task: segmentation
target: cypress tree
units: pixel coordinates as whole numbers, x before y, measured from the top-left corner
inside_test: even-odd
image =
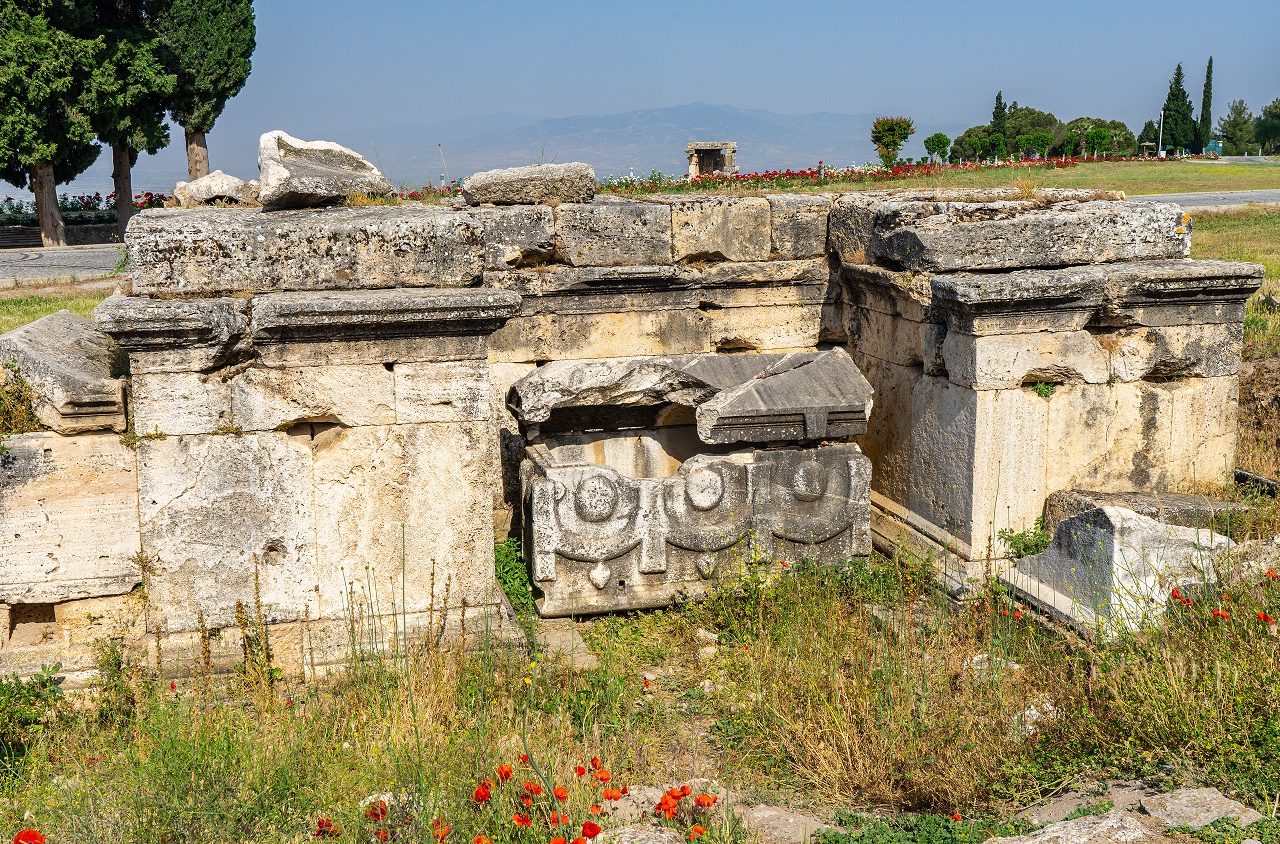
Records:
[[[1171,80],[1164,108],[1164,143],[1167,148],[1182,149],[1193,149],[1196,139],[1197,127],[1193,117],[1193,110],[1189,95],[1185,89],[1183,69],[1179,63]]]
[[[1202,103],[1198,120],[1197,145],[1202,153],[1204,148],[1212,139],[1212,92],[1213,70],[1213,58],[1209,57],[1207,66],[1202,96]]]
[[[230,98],[241,90],[250,73],[256,33],[252,0],[165,0],[165,9],[156,16],[156,27],[166,51],[167,68],[178,78],[169,109],[174,121],[185,129],[189,177],[194,180],[209,173],[206,137]]]
[[[109,79],[101,61],[104,48],[102,41],[77,37],[74,32],[83,30],[93,18],[90,7],[75,0],[0,0],[0,178],[18,187],[32,190],[44,246],[66,245],[64,224],[57,204],[56,185],[71,181],[93,163],[100,151],[90,117],[103,91],[109,89]]]
[[[1002,91],[998,91],[995,100],[990,127],[993,134],[997,134],[1003,136],[1007,135],[1007,122],[1008,110],[1003,100]]]

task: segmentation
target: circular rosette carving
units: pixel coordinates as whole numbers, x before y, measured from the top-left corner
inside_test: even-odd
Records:
[[[641,495],[638,482],[606,467],[560,467],[549,473],[557,484],[558,496],[554,506],[556,527],[554,545],[556,553],[569,559],[596,563],[616,559],[634,549],[642,540],[641,511]]]
[[[730,548],[742,540],[750,530],[752,515],[747,466],[730,460],[695,457],[687,461],[676,474],[663,482],[662,495],[667,524],[666,541],[673,546],[700,553],[720,551]]]
[[[763,497],[765,509],[764,516],[773,535],[787,541],[813,546],[828,541],[851,527],[865,507],[865,490],[856,477],[856,465],[852,456],[857,454],[855,447],[834,446],[826,448],[764,452],[756,459],[767,468],[767,492]]]

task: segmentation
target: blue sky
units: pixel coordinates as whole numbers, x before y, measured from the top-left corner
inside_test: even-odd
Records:
[[[254,137],[276,127],[305,138],[327,137],[368,152],[395,129],[502,113],[532,118],[620,112],[700,101],[780,112],[902,113],[924,124],[970,125],[987,121],[994,92],[1002,88],[1006,98],[1051,111],[1064,120],[1084,114],[1125,120],[1136,130],[1159,110],[1175,63],[1183,62],[1192,99],[1198,109],[1205,61],[1215,58],[1215,112],[1220,115],[1230,99],[1244,98],[1254,110],[1280,95],[1280,11],[1273,0],[1205,3],[1040,2],[899,3],[633,0],[629,2],[466,0],[257,0],[258,48],[248,86],[228,107],[209,138],[212,166],[241,171],[252,164]],[[180,131],[173,147],[139,165],[137,186],[165,190],[183,173]],[[101,160],[74,188],[109,183],[109,161]]]

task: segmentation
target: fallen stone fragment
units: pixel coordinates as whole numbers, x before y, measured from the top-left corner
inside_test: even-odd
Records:
[[[665,827],[652,823],[640,823],[604,832],[599,840],[604,844],[685,844],[685,838],[677,831],[669,827]]]
[[[61,434],[72,434],[96,430],[125,431],[126,425],[123,381],[112,373],[116,352],[114,342],[87,318],[63,310],[20,327],[0,336],[0,364],[10,364],[30,384],[35,395],[34,411],[41,424]],[[4,379],[4,370],[0,368],[0,384]]]
[[[1032,603],[1089,631],[1104,632],[1115,625],[1136,630],[1164,613],[1174,589],[1187,590],[1217,581],[1212,560],[1214,555],[1233,546],[1229,539],[1207,530],[1167,525],[1122,507],[1103,506],[1066,519],[1057,526],[1051,547],[1042,553],[1019,560],[1010,572],[1001,576],[1001,581]]]
[[[303,141],[279,130],[263,133],[260,139],[258,160],[260,171],[259,201],[267,209],[303,208],[340,202],[352,194],[383,196],[393,192],[393,186],[378,170],[357,152],[332,142],[324,141]]]
[[[747,807],[738,807],[737,812],[744,826],[758,836],[759,844],[807,844],[816,834],[832,828],[810,814],[785,807],[769,805],[759,805]]]
[[[1209,528],[1219,516],[1242,517],[1254,508],[1244,502],[1234,502],[1211,498],[1206,495],[1164,492],[1154,493],[1130,492],[1099,492],[1080,490],[1063,490],[1051,494],[1045,502],[1044,530],[1052,534],[1059,523],[1067,518],[1106,505],[1119,506],[1167,524],[1198,528]]]
[[[591,165],[579,162],[561,164],[544,164],[484,171],[466,177],[463,182],[463,196],[471,206],[487,203],[499,205],[530,205],[554,203],[589,203],[595,195],[596,177]]]
[[[987,844],[1126,844],[1130,842],[1159,841],[1163,839],[1145,827],[1138,819],[1126,813],[1114,811],[1104,815],[1083,817],[1073,820],[1058,822],[1026,835],[991,839]]]
[[[181,207],[195,207],[223,202],[231,204],[252,205],[257,202],[259,184],[257,180],[247,181],[227,174],[220,170],[216,170],[207,175],[189,182],[178,182],[174,190],[174,196]]]
[[[1153,796],[1144,797],[1139,805],[1144,812],[1168,827],[1185,826],[1197,829],[1204,827],[1222,818],[1230,818],[1244,827],[1263,819],[1263,815],[1239,802],[1226,797],[1217,789],[1206,787],[1202,788],[1187,788]]]

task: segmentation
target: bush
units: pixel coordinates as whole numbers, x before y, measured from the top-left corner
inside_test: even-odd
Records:
[[[914,123],[909,117],[878,117],[872,124],[871,139],[885,168],[891,168],[896,164],[901,147],[915,131]]]
[[[1037,517],[1032,527],[1021,531],[1014,531],[1010,528],[1001,529],[997,534],[998,538],[1006,544],[1015,559],[1036,555],[1046,550],[1052,542],[1052,537],[1046,532],[1043,517]]]
[[[37,431],[42,429],[33,407],[35,394],[30,384],[21,376],[15,364],[5,363],[0,366],[0,437],[15,434]]]
[[[0,766],[11,767],[28,745],[36,739],[52,719],[63,697],[61,689],[55,678],[61,666],[44,667],[40,674],[26,680],[17,676],[0,677]]]

